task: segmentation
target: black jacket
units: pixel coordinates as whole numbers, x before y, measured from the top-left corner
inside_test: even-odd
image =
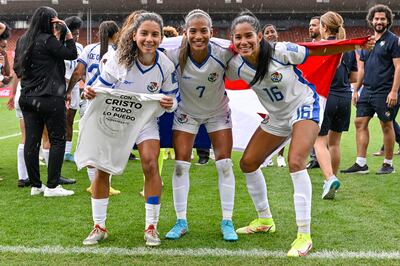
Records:
[[[28,96],[55,96],[64,97],[66,92],[65,71],[65,67],[64,60],[73,60],[77,58],[77,52],[74,40],[73,39],[67,40],[64,45],[56,39],[54,35],[41,33],[36,38],[27,66],[24,66],[25,70],[21,77],[21,95]],[[21,38],[17,43],[15,59],[20,51],[19,46]],[[20,73],[15,69],[16,74]]]

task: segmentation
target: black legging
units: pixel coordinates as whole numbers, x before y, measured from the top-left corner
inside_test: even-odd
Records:
[[[40,179],[39,162],[39,152],[42,135],[45,125],[48,132],[50,143],[50,150],[48,164],[48,176],[47,187],[54,188],[58,185],[62,167],[65,148],[66,134],[66,113],[65,102],[62,97],[49,96],[35,97],[21,96],[19,100],[19,104],[23,114],[26,132],[26,140],[24,150],[24,154],[28,175],[33,187],[41,187],[42,183]]]

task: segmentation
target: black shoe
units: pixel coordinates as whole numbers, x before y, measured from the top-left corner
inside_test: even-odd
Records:
[[[365,165],[362,167],[356,163],[354,163],[354,165],[347,169],[339,171],[342,173],[349,174],[347,173],[352,173],[365,174],[369,173],[368,167],[369,166]]]
[[[394,167],[389,164],[385,163],[383,163],[381,168],[376,172],[377,175],[384,174],[396,173],[395,172]]]
[[[61,185],[65,185],[74,184],[76,183],[76,180],[74,179],[70,179],[60,176],[59,180],[59,184]]]
[[[18,185],[16,186],[21,187],[28,187],[32,184],[31,183],[29,179],[25,179],[23,180],[18,180]]]
[[[129,156],[129,160],[140,160],[134,155],[136,154],[131,153]]]
[[[208,163],[209,159],[208,157],[200,157],[198,161],[197,163],[196,161],[196,165],[204,165]]]
[[[318,161],[314,160],[311,160],[307,165],[306,169],[307,167],[307,169],[320,168]]]

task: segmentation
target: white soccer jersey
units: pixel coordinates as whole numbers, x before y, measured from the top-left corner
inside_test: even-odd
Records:
[[[177,74],[180,88],[178,100],[180,100],[179,105],[180,109],[194,118],[204,119],[225,113],[229,110],[228,104],[229,100],[225,91],[224,79],[227,62],[231,59],[233,55],[231,51],[218,45],[213,42],[209,42],[209,53],[203,63],[200,65],[193,60],[189,54],[183,73],[181,73],[179,62],[179,48],[167,50],[167,55],[173,62],[177,70]]]
[[[65,64],[65,68],[66,70],[65,75],[65,79],[70,79],[76,66],[78,62],[78,59],[75,59],[76,60],[64,60]],[[83,50],[83,48],[82,44],[78,43],[75,43],[76,45],[78,56],[78,58],[82,54]]]
[[[103,87],[129,91],[137,93],[143,93],[152,94],[161,93],[175,97],[175,95],[178,91],[178,83],[176,77],[176,72],[173,64],[164,53],[157,51],[155,62],[152,66],[143,66],[137,59],[129,70],[118,64],[118,60],[116,56],[109,58],[105,64],[103,69],[97,81],[95,82],[94,87]]]
[[[138,94],[125,91],[101,88],[96,88],[96,97],[92,100],[80,122],[80,130],[75,155],[77,168],[79,170],[86,166],[92,166],[111,174],[117,175],[122,173],[128,161],[131,150],[139,134],[145,125],[152,119],[160,115],[164,112],[159,103],[160,99],[164,96],[160,94],[147,95],[149,94]]]
[[[302,104],[303,106],[305,99],[310,98],[316,100],[308,107],[304,107],[298,115],[302,119],[315,118],[319,113],[318,96],[315,91],[315,86],[304,79],[300,70],[295,66],[304,62],[308,54],[308,48],[292,43],[286,42],[278,42],[275,47],[275,51],[272,56],[272,59],[269,65],[269,69],[263,80],[252,86],[260,101],[270,115],[280,120],[286,120],[293,119],[293,115]],[[236,55],[228,64],[227,77],[232,80],[242,79],[248,83],[251,82],[257,70],[243,59],[240,55]],[[258,62],[261,64],[264,62]]]
[[[81,64],[85,65],[86,70],[85,77],[85,87],[88,86],[92,86],[93,84],[96,80],[100,72],[99,73],[100,57],[100,43],[93,43],[95,44],[90,44],[86,46],[83,50],[82,54],[78,57],[78,62],[83,63]],[[115,49],[113,45],[108,45],[108,50]]]

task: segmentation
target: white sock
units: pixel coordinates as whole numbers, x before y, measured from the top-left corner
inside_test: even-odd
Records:
[[[87,167],[87,174],[91,184],[92,184],[93,181],[95,177],[96,172],[96,168],[91,168]]]
[[[244,173],[246,178],[247,188],[250,195],[253,201],[253,203],[258,213],[259,218],[270,218],[272,217],[267,196],[267,186],[261,169],[257,169],[256,171],[249,173]]]
[[[367,161],[365,157],[357,157],[356,159],[356,163],[360,166],[362,167],[366,165]]]
[[[66,153],[71,153],[72,147],[72,141],[66,141],[65,152]]]
[[[219,179],[219,189],[220,195],[221,205],[223,220],[232,220],[233,210],[234,206],[235,188],[235,179],[232,166],[233,166],[232,159],[223,159],[215,162],[217,168]]]
[[[43,147],[42,151],[43,153],[43,157],[45,161],[47,167],[48,167],[49,157],[49,149],[44,149]]]
[[[153,204],[145,203],[145,211],[146,209],[145,218],[145,223],[146,221],[145,229],[147,229],[149,225],[153,224],[155,228],[157,228],[158,220],[159,220],[160,206],[162,204]]]
[[[186,219],[187,207],[188,196],[190,183],[189,178],[189,171],[191,163],[184,161],[175,160],[175,165],[172,180],[173,195],[174,203],[177,219]]]
[[[29,178],[28,175],[25,162],[24,155],[24,144],[20,144],[18,145],[17,156],[17,164],[18,176],[19,180],[26,180]]]
[[[303,233],[310,234],[311,214],[312,187],[310,178],[306,169],[294,173],[290,173],[292,180],[294,188],[294,202],[296,217],[296,221],[298,228],[298,233]]]
[[[92,208],[92,213],[94,224],[94,225],[98,224],[102,228],[106,228],[105,223],[107,214],[107,210],[109,199],[110,198],[97,199],[91,198]]]
[[[392,159],[390,160],[385,158],[383,162],[384,163],[389,164],[391,167],[393,164],[393,160]]]
[[[111,186],[112,174],[110,174],[109,179],[109,184],[111,188]]]

